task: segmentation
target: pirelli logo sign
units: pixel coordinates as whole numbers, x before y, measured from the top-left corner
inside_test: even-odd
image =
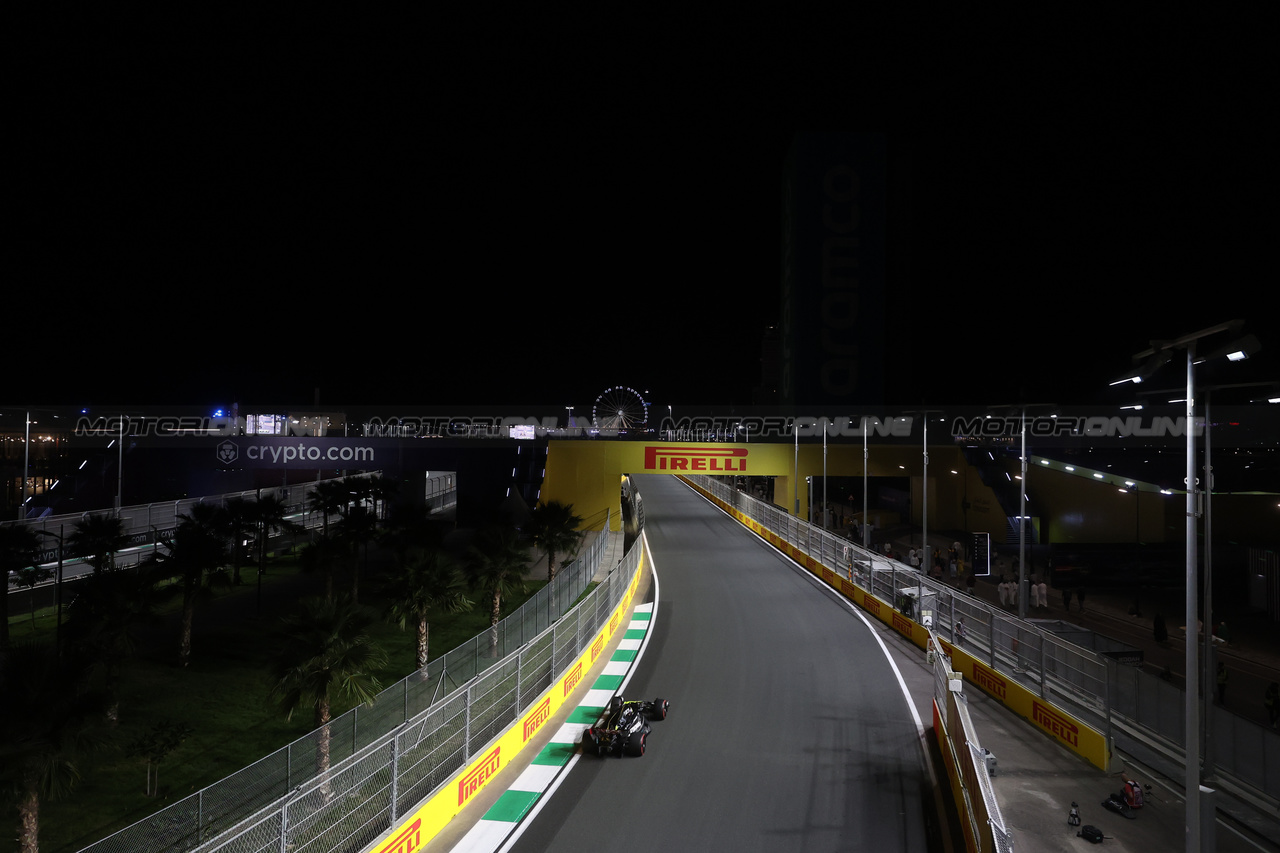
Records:
[[[1032,700],[1033,722],[1042,727],[1055,737],[1074,748],[1078,748],[1080,731],[1076,723],[1066,717],[1050,706],[1036,700]]]
[[[524,720],[522,728],[523,741],[527,743],[530,739],[549,718],[551,709],[551,697],[547,695],[538,705]]]
[[[598,659],[604,648],[604,640],[603,636],[597,636],[591,648],[590,656],[593,664]]]
[[[644,471],[664,471],[685,473],[704,472],[747,472],[748,448],[660,446],[646,446],[644,452]]]
[[[483,787],[488,780],[497,773],[501,765],[500,752],[500,747],[496,747],[485,756],[479,763],[459,780],[458,791],[458,805],[461,806]]]
[[[421,848],[422,818],[417,818],[382,847],[378,849],[378,853],[413,853]]]
[[[583,666],[580,660],[571,671],[567,674],[563,680],[563,693],[564,697],[568,697],[581,680],[583,675]]]
[[[975,661],[973,667],[973,680],[981,689],[1002,701],[1007,699],[1007,684],[1005,679],[989,668]]]

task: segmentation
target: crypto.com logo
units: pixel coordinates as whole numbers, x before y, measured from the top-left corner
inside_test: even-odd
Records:
[[[235,442],[227,440],[218,445],[216,452],[218,460],[224,465],[229,465],[241,459],[250,464],[282,466],[297,465],[342,465],[347,467],[372,464],[376,456],[376,448],[369,446],[327,443],[320,444],[321,439],[311,442],[299,440],[265,444],[250,443],[242,448]]]

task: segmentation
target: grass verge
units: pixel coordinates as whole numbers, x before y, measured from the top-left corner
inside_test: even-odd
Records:
[[[290,558],[269,567],[260,590],[252,574],[245,584],[220,594],[194,616],[192,663],[185,670],[177,665],[177,601],[165,605],[159,623],[143,632],[138,654],[121,669],[120,718],[105,748],[77,762],[82,777],[70,796],[61,801],[41,802],[41,850],[56,853],[72,853],[238,771],[307,734],[311,727],[311,713],[296,713],[290,722],[270,696],[269,668],[276,617],[298,598],[319,592],[319,580],[303,574]],[[142,760],[126,756],[125,745],[163,719],[190,725],[193,733],[160,764],[158,796],[145,795],[146,767]],[[434,659],[488,629],[488,607],[478,606],[469,612],[433,614],[430,623],[430,657]],[[373,627],[374,638],[388,651],[388,665],[376,674],[385,688],[414,672],[414,632],[381,621]],[[15,643],[31,636],[52,641],[56,619],[51,609],[37,612],[33,629],[30,613],[11,614],[10,625]],[[529,581],[525,595],[503,603],[503,617],[524,603],[546,581]],[[374,584],[362,578],[361,602],[381,612],[386,604],[371,591]],[[0,851],[17,850],[13,831],[0,833]],[[16,811],[10,803],[0,817],[6,828],[16,828]],[[334,718],[350,708],[344,705],[333,709]]]

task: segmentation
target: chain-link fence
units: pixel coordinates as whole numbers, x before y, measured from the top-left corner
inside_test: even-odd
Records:
[[[386,829],[405,803],[417,802],[494,734],[509,725],[524,702],[550,684],[554,673],[579,654],[583,633],[590,637],[626,587],[615,570],[582,605],[570,610],[592,581],[614,534],[605,531],[593,539],[576,560],[558,570],[555,579],[504,620],[378,694],[372,705],[355,707],[324,726],[236,773],[84,849],[84,853],[134,853],[138,851],[239,850],[355,850]]]
[[[448,781],[517,720],[524,709],[555,682],[556,677],[580,655],[604,625],[627,590],[638,565],[640,548],[632,548],[617,570],[609,573],[578,605],[508,657],[494,660],[473,680],[323,772],[319,772],[280,799],[203,844],[174,847],[181,850],[198,849],[203,853],[254,853],[285,850],[295,853],[353,853],[368,846]]]
[[[1109,738],[1125,735],[1160,744],[1163,752],[1180,760],[1184,752],[1183,691],[1154,675],[1078,645],[1030,621],[1017,618],[910,567],[866,549],[833,532],[811,525],[779,508],[738,491],[730,482],[706,475],[689,478],[700,487],[825,566],[845,573],[857,586],[894,605],[907,604],[918,614],[930,609],[934,629],[954,643],[962,629],[966,651],[1006,677],[1015,680],[1043,700],[1059,706]],[[1216,773],[1232,780],[1239,789],[1273,800],[1280,799],[1280,733],[1226,712],[1213,714]]]

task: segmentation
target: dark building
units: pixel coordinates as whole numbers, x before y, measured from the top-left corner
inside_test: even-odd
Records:
[[[888,140],[884,134],[864,133],[797,134],[785,162],[782,192],[781,321],[779,332],[779,405],[855,405],[881,402],[884,396],[885,372],[888,204]]]

